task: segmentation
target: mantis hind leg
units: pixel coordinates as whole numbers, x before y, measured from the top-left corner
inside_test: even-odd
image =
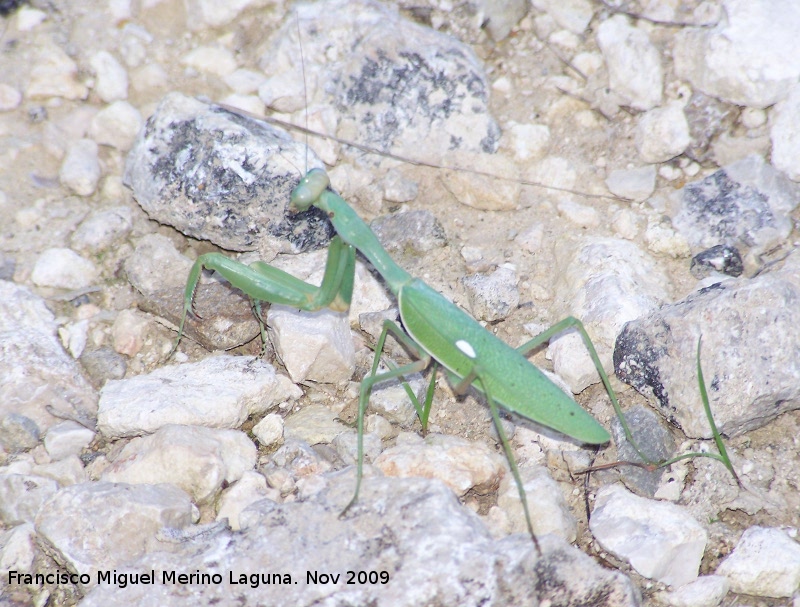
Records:
[[[493,421],[505,453],[510,469],[516,483],[523,509],[528,530],[538,553],[541,557],[542,552],[536,535],[534,531],[528,505],[526,492],[510,445],[500,418],[498,408],[492,397],[487,384],[483,380],[479,369],[473,369],[469,377],[475,376],[475,381],[480,382],[490,409]]]
[[[656,465],[648,456],[643,453],[634,439],[615,392],[612,387],[608,376],[603,367],[596,350],[582,322],[573,316],[564,319],[517,348],[520,353],[527,354],[549,340],[555,335],[571,328],[576,329],[579,333],[607,392],[624,432],[626,438],[642,461],[649,465]]]
[[[386,319],[375,349],[375,355],[370,374],[362,380],[360,388],[358,409],[357,430],[357,473],[356,486],[353,497],[341,513],[340,517],[344,516],[357,501],[363,476],[363,446],[364,420],[372,388],[378,383],[395,378],[403,378],[407,375],[421,371],[430,365],[431,357],[409,336],[394,322]],[[390,332],[420,358],[409,364],[391,368],[386,372],[378,374],[377,371],[385,341]],[[425,428],[430,409],[433,392],[433,379],[427,391],[425,406],[420,406],[419,402],[408,384],[404,380],[404,386]]]

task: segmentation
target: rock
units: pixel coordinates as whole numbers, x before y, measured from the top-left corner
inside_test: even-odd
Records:
[[[190,30],[195,31],[211,28],[218,28],[230,23],[243,11],[251,7],[261,7],[268,3],[263,0],[236,0],[232,2],[220,3],[213,0],[188,0],[186,6],[187,24]]]
[[[92,424],[97,408],[97,395],[81,374],[80,367],[63,349],[56,336],[56,327],[53,315],[46,307],[43,300],[26,288],[7,281],[0,281],[0,418],[10,414],[21,414],[34,421],[40,432],[46,432],[53,424],[75,417]]]
[[[699,253],[692,258],[690,268],[692,275],[699,280],[712,275],[717,276],[721,274],[733,277],[740,277],[744,270],[742,258],[737,248],[733,246],[721,244],[717,245]]]
[[[609,75],[609,85],[613,92],[618,95],[623,103],[639,110],[649,110],[661,104],[663,84],[663,70],[659,53],[644,30],[632,26],[624,15],[616,15],[600,23],[597,33],[597,41],[606,63]]]
[[[240,479],[243,473],[254,468],[256,461],[256,448],[243,432],[234,430],[206,428],[194,426],[166,425],[150,435],[133,439],[123,449],[101,476],[101,480],[115,483],[148,484],[171,483],[182,489],[192,496],[193,501],[201,504],[211,502],[223,487],[223,483],[231,483]]]
[[[148,234],[137,243],[134,253],[125,260],[125,268],[127,277],[132,286],[146,296],[151,297],[163,290],[172,288],[183,290],[193,263],[178,252],[170,239],[160,234]]]
[[[800,199],[800,186],[791,182],[758,156],[750,156],[727,166],[702,180],[690,183],[672,197],[674,225],[694,248],[707,248],[721,244],[747,248],[764,249],[786,239],[792,230],[789,215]]]
[[[474,274],[461,279],[467,294],[470,311],[477,320],[492,321],[504,319],[518,307],[520,298],[517,286],[518,280],[514,266],[510,264],[504,264],[489,275]]]
[[[696,579],[707,540],[706,531],[684,508],[675,504],[644,499],[630,493],[619,485],[610,485],[599,489],[590,521],[590,530],[602,547],[628,562],[643,576],[669,585],[680,586]]]
[[[600,216],[596,209],[589,206],[578,203],[568,198],[565,198],[559,202],[557,207],[560,215],[569,221],[577,227],[584,229],[589,228],[597,228],[600,224]]]
[[[66,156],[59,171],[59,178],[62,185],[81,196],[90,196],[95,192],[101,173],[98,155],[98,148],[97,143],[90,139],[79,139],[69,145]]]
[[[278,413],[269,413],[260,420],[252,429],[253,434],[258,440],[261,445],[267,448],[278,445],[283,441],[284,433],[284,419]]]
[[[14,571],[22,573],[32,573],[33,565],[37,550],[36,541],[36,533],[32,523],[24,523],[8,530],[0,535],[0,571],[7,575],[7,572]]]
[[[71,247],[78,250],[84,250],[96,253],[107,249],[126,238],[133,228],[133,217],[130,207],[124,206],[120,206],[95,213],[81,223],[72,235],[70,241]]]
[[[626,410],[623,415],[640,451],[649,458],[650,462],[658,464],[666,461],[676,454],[676,444],[669,431],[652,409],[638,405]],[[641,496],[653,498],[659,489],[666,468],[651,470],[634,466],[621,466],[619,470],[620,478],[627,488]],[[617,461],[645,463],[625,436],[620,419],[615,415],[611,422],[611,431],[617,450]]]
[[[358,460],[357,431],[347,431],[339,434],[331,441],[331,446],[335,449],[337,454],[345,464],[350,465],[356,464]],[[378,434],[365,430],[363,438],[363,454],[364,462],[369,464],[374,462],[382,452],[383,448],[381,438]]]
[[[22,95],[19,90],[8,84],[4,83],[0,83],[0,111],[5,112],[11,111],[17,108],[21,103],[22,99]]]
[[[326,383],[337,383],[349,380],[353,374],[355,366],[355,352],[347,315],[326,308],[315,312],[304,312],[286,306],[272,305],[267,315],[267,321],[270,337],[278,355],[295,383],[299,383],[307,380]]]
[[[98,144],[110,146],[124,152],[128,151],[133,145],[143,125],[143,121],[140,113],[136,108],[126,101],[115,101],[96,114],[92,121],[90,128],[90,135]]]
[[[678,77],[689,81],[696,89],[736,105],[763,108],[770,106],[785,97],[800,75],[800,63],[785,60],[800,53],[800,41],[796,35],[800,24],[800,13],[792,6],[770,0],[723,0],[724,18],[719,19],[715,27],[684,28],[676,35],[674,53],[675,70]]]
[[[309,404],[299,411],[288,416],[284,424],[284,435],[287,439],[294,439],[303,441],[311,445],[322,443],[328,444],[339,434],[347,430],[347,426],[336,420],[336,414],[328,408],[322,405]]]
[[[87,574],[82,584],[84,591],[98,584],[97,572],[118,569],[151,551],[163,549],[163,545],[157,538],[156,533],[163,528],[184,528],[192,523],[193,507],[187,494],[172,485],[132,485],[101,482],[90,482],[67,487],[58,492],[38,514],[35,523],[38,536],[59,563],[80,574]]]
[[[139,353],[144,345],[148,328],[150,324],[147,318],[142,314],[130,309],[120,311],[111,328],[114,346],[114,350],[119,353],[132,357]]]
[[[663,601],[673,607],[718,607],[729,591],[730,585],[725,577],[717,575],[699,576],[696,580],[668,593],[663,593]]]
[[[390,202],[396,202],[403,203],[412,201],[417,197],[418,191],[418,185],[415,181],[405,178],[399,170],[395,169],[389,170],[384,178],[384,199]]]
[[[284,378],[278,378],[272,366],[257,358],[222,355],[209,357],[199,362],[168,366],[129,379],[108,381],[101,391],[98,413],[98,430],[108,438],[128,437],[153,432],[169,424],[181,424],[203,426],[210,428],[238,428],[250,415],[262,415],[285,400],[297,398],[301,392]]]
[[[770,137],[772,143],[771,162],[774,167],[785,174],[794,181],[800,181],[800,131],[797,126],[800,115],[800,87],[794,86],[788,95],[775,106],[771,114]]]
[[[613,194],[622,198],[638,201],[643,201],[650,197],[655,189],[656,171],[655,167],[650,165],[629,169],[611,171],[606,181],[606,185]]]
[[[753,279],[731,279],[705,288],[674,304],[665,306],[650,315],[628,323],[618,337],[614,353],[614,366],[618,377],[638,389],[670,421],[679,425],[687,436],[711,438],[711,432],[700,396],[696,371],[699,338],[702,334],[701,362],[715,420],[721,434],[733,436],[764,425],[782,413],[800,407],[800,361],[792,354],[795,344],[800,343],[798,308],[794,302],[800,298],[799,256],[789,256],[781,270],[761,274]]]
[[[577,538],[577,522],[569,509],[559,486],[544,466],[528,466],[519,469],[525,491],[534,531],[538,538],[547,534],[554,534],[571,543]],[[508,533],[528,533],[527,525],[517,485],[512,475],[508,473],[501,482],[498,493],[497,504],[505,513],[509,520]]]
[[[518,208],[521,189],[519,181],[519,169],[506,158],[482,154],[462,152],[460,153],[451,153],[445,162],[446,166],[467,167],[480,166],[482,171],[491,175],[497,175],[500,179],[467,170],[441,170],[442,183],[449,193],[462,204],[477,209],[488,211],[512,211]]]
[[[492,0],[481,0],[478,2],[479,10],[486,15],[481,27],[486,29],[493,41],[498,42],[506,38],[511,32],[513,28],[526,14],[528,10],[527,2],[520,0],[504,0],[500,2],[496,2]]]
[[[692,94],[684,108],[684,113],[689,126],[691,141],[685,152],[686,156],[700,163],[705,163],[712,159],[714,152],[712,145],[719,137],[727,134],[734,125],[737,113],[735,106],[723,102],[714,97],[706,95],[695,90]]]
[[[259,249],[268,260],[278,251],[297,252],[321,247],[331,239],[333,230],[324,213],[315,207],[294,215],[287,212],[291,190],[298,182],[297,166],[305,166],[305,146],[294,142],[285,132],[263,122],[172,92],[164,98],[148,121],[127,159],[124,181],[133,191],[137,201],[151,218],[174,227],[188,236],[208,240],[228,250],[239,251]],[[312,156],[308,168],[321,167],[321,163]]]
[[[147,555],[123,571],[155,571],[159,581],[165,572],[182,571],[221,575],[221,582],[194,586],[192,600],[224,607],[253,607],[257,604],[305,604],[319,602],[413,606],[436,602],[467,607],[509,604],[539,604],[548,600],[562,604],[589,604],[599,595],[606,606],[633,607],[639,601],[630,581],[620,573],[609,571],[552,535],[541,539],[545,556],[539,559],[528,536],[516,535],[499,541],[493,540],[476,516],[460,506],[451,491],[439,482],[422,479],[371,479],[364,483],[359,501],[344,519],[338,515],[353,493],[350,484],[332,483],[306,501],[278,504],[263,499],[241,513],[242,532],[224,532],[198,543],[176,545],[172,553],[162,551]],[[185,603],[185,589],[181,584],[154,584],[150,585],[98,586],[85,597],[82,607],[129,605],[149,602],[167,607]],[[353,570],[355,581],[360,570],[367,576],[364,584],[347,585],[347,572]],[[381,583],[381,571],[388,576],[388,583]],[[321,578],[322,572],[340,577]],[[375,584],[367,581],[371,570]],[[421,516],[408,516],[409,512],[425,514]]]
[[[471,489],[475,489],[478,493],[490,491],[497,487],[500,481],[506,473],[506,465],[503,457],[482,443],[474,442],[453,436],[430,434],[423,440],[413,434],[404,434],[405,440],[398,437],[398,445],[385,450],[373,464],[388,476],[435,478],[441,480],[458,495],[463,495]]]
[[[32,473],[55,480],[62,488],[67,486],[85,482],[89,480],[87,473],[80,458],[76,454],[66,456],[59,460],[48,463],[38,464],[31,469]]]
[[[128,95],[128,76],[126,70],[112,54],[107,51],[99,51],[92,56],[89,62],[96,75],[97,79],[94,88],[94,92],[106,103],[127,99]]]
[[[71,249],[65,248],[52,248],[44,250],[35,263],[31,277],[32,282],[37,285],[65,289],[80,289],[90,286],[98,277],[98,269],[93,262],[81,256]]]
[[[223,78],[225,82],[237,95],[249,95],[256,92],[259,86],[262,84],[266,77],[263,73],[245,68],[240,68]]]
[[[266,105],[283,112],[304,112],[307,107],[333,105],[337,110],[336,122],[329,131],[341,138],[358,141],[387,152],[418,158],[421,151],[434,162],[452,159],[453,152],[493,153],[497,149],[500,133],[488,110],[489,87],[483,68],[471,48],[445,35],[401,17],[396,10],[369,0],[329,0],[314,6],[298,6],[296,18],[287,19],[282,27],[270,40],[259,66],[272,76],[259,88],[259,95]],[[299,40],[303,41],[307,95],[298,71],[300,46]],[[350,49],[355,40],[363,52],[355,58]],[[403,79],[403,89],[396,87],[397,79]]]
[[[532,5],[538,11],[546,12],[561,27],[569,31],[580,35],[585,31],[593,17],[594,11],[593,5],[587,0],[571,0],[566,2],[555,0],[533,0]]]
[[[100,388],[110,379],[120,380],[125,376],[127,369],[127,363],[124,357],[114,351],[110,348],[106,347],[87,352],[85,350],[80,357],[80,363],[95,387]]]
[[[544,125],[511,123],[508,128],[508,132],[512,139],[512,145],[515,152],[515,157],[517,161],[523,162],[531,159],[538,160],[544,157],[550,143],[551,134],[549,126]]]
[[[49,429],[45,437],[44,444],[47,451],[51,459],[55,461],[63,459],[71,455],[79,455],[83,449],[91,443],[95,436],[95,432],[73,421],[69,420],[53,426]]]
[[[563,316],[570,314],[581,320],[591,336],[601,362],[606,372],[612,368],[611,354],[614,340],[624,324],[653,310],[669,299],[669,281],[651,257],[632,242],[619,238],[583,238],[575,251],[565,252],[561,257],[569,260],[567,268],[559,273],[556,298]],[[552,357],[555,373],[564,379],[576,395],[601,379],[579,333],[573,329],[551,339],[547,354]]]
[[[201,72],[223,78],[229,75],[235,71],[237,67],[236,59],[231,51],[225,48],[214,46],[199,46],[182,57],[181,62],[189,67]]]
[[[59,485],[55,480],[36,475],[11,473],[0,473],[0,493],[4,496],[0,503],[0,520],[4,525],[11,526],[33,522],[42,505],[58,491]]]
[[[762,597],[792,597],[800,586],[800,545],[779,528],[770,528],[754,526],[746,529],[733,552],[717,567],[716,574],[726,577],[733,592]]]
[[[642,115],[637,125],[635,139],[637,149],[643,161],[650,163],[664,162],[683,153],[691,141],[689,127],[681,102],[671,102],[663,106],[653,109]]]
[[[265,477],[260,473],[253,471],[245,471],[241,478],[223,492],[218,502],[216,521],[226,518],[231,529],[235,531],[240,529],[239,515],[246,508],[252,504],[265,498],[270,494]],[[275,492],[270,495],[274,497],[280,497]]]
[[[286,471],[295,478],[319,474],[331,469],[331,464],[327,461],[307,443],[298,439],[288,438],[283,446],[278,449],[271,458],[274,465]],[[272,482],[268,476],[268,483],[273,486]]]
[[[36,423],[31,419],[23,415],[16,413],[10,413],[0,418],[0,449],[6,453],[17,453],[27,451],[34,448],[38,444],[40,436],[40,432]]]
[[[383,247],[390,253],[410,254],[419,256],[424,253],[446,245],[447,239],[443,228],[434,215],[427,210],[412,210],[378,218],[370,223],[370,227],[377,237]]]
[[[51,97],[59,97],[70,100],[84,99],[88,92],[86,87],[77,78],[78,68],[75,62],[59,47],[51,41],[46,41],[39,48],[35,62],[29,72],[30,76],[25,91],[25,97],[32,99],[45,99]]]
[[[684,234],[675,230],[667,218],[655,216],[649,216],[644,238],[647,245],[648,250],[659,255],[667,255],[673,258],[687,257],[691,255],[691,249]]]
[[[75,359],[80,357],[87,343],[88,337],[89,319],[84,319],[74,323],[68,323],[58,328],[58,334],[62,344]]]

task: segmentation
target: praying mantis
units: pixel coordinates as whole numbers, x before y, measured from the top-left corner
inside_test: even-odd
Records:
[[[252,299],[260,321],[260,302],[281,304],[307,311],[314,311],[327,307],[337,311],[347,311],[352,298],[356,250],[373,265],[397,300],[402,326],[386,320],[377,343],[370,373],[362,380],[358,397],[356,482],[353,497],[342,513],[348,512],[358,500],[364,469],[364,422],[371,391],[376,384],[440,365],[458,395],[472,388],[484,395],[518,490],[528,530],[537,549],[541,553],[534,531],[521,478],[500,418],[499,407],[589,445],[601,445],[609,442],[610,436],[606,429],[530,362],[526,355],[558,333],[571,329],[578,330],[628,438],[645,463],[653,464],[636,446],[625,421],[618,400],[596,351],[582,323],[574,317],[568,317],[517,348],[513,348],[498,338],[460,308],[418,278],[414,277],[394,262],[367,225],[346,202],[329,188],[329,179],[324,171],[315,168],[303,177],[291,196],[291,207],[298,212],[315,206],[327,214],[337,234],[330,243],[323,279],[319,287],[311,285],[263,262],[245,265],[217,253],[201,254],[191,268],[184,293],[183,311],[178,334],[178,343],[182,337],[187,316],[193,313],[193,297],[203,269],[214,270]],[[377,372],[385,342],[390,333],[417,359],[400,367],[390,363],[388,372]],[[405,386],[425,431],[427,427],[436,375],[435,368],[423,403]]]
[[[292,192],[291,205],[298,212],[314,205],[327,214],[337,233],[331,242],[321,285],[317,288],[261,261],[246,266],[217,253],[200,255],[191,269],[184,292],[183,313],[178,332],[178,343],[182,336],[187,315],[193,314],[193,297],[203,269],[213,269],[255,301],[257,309],[261,302],[278,303],[309,311],[328,307],[340,311],[347,311],[352,297],[356,250],[360,251],[373,265],[397,300],[403,328],[389,320],[385,322],[376,346],[371,372],[361,383],[357,419],[357,477],[354,495],[344,512],[357,502],[363,475],[363,442],[364,420],[371,390],[377,383],[423,370],[433,361],[442,366],[458,394],[472,386],[484,395],[519,491],[529,533],[539,549],[520,476],[499,416],[498,406],[587,444],[600,445],[610,441],[610,435],[601,425],[530,362],[525,355],[560,332],[573,327],[580,333],[629,438],[633,442],[624,420],[619,403],[588,334],[579,319],[569,317],[516,349],[496,337],[460,308],[418,278],[413,277],[394,262],[367,225],[341,197],[329,189],[329,178],[323,170],[313,168]],[[391,333],[418,359],[382,373],[377,372],[385,340]],[[435,377],[434,372],[423,404],[407,389],[425,430],[430,411]]]

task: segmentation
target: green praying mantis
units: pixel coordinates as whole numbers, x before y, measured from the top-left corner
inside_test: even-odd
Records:
[[[518,489],[528,530],[539,552],[539,545],[534,531],[521,478],[500,419],[498,406],[589,445],[601,445],[610,441],[610,435],[595,419],[568,396],[526,358],[527,354],[557,334],[571,328],[579,332],[595,365],[628,439],[645,462],[654,465],[637,447],[625,422],[619,402],[584,326],[577,318],[568,317],[518,348],[513,348],[488,331],[464,311],[418,278],[413,277],[393,261],[369,227],[343,199],[329,188],[329,177],[320,169],[313,169],[293,188],[290,207],[299,212],[314,205],[327,214],[337,233],[330,243],[323,279],[319,287],[311,285],[263,262],[245,265],[216,252],[199,256],[190,271],[184,294],[183,312],[173,353],[182,337],[187,316],[194,313],[193,298],[203,269],[215,270],[254,301],[258,319],[261,302],[278,303],[310,312],[327,307],[337,311],[347,311],[351,302],[357,249],[365,256],[383,278],[397,300],[403,327],[387,319],[377,342],[371,373],[361,381],[357,420],[357,477],[353,498],[343,511],[343,515],[357,502],[363,475],[363,438],[365,414],[372,388],[378,383],[424,370],[433,363],[441,365],[458,395],[473,387],[484,395]],[[388,371],[377,373],[384,344],[390,333],[417,359],[400,367],[391,364]],[[406,383],[406,388],[425,431],[431,407],[436,374],[434,369],[424,402],[420,403]],[[720,459],[733,471],[721,440],[707,408],[721,454],[687,454],[679,458],[701,455]]]

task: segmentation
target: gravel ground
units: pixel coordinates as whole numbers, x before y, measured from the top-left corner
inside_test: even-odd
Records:
[[[0,92],[0,344],[0,605],[224,604],[251,605],[796,605],[800,599],[800,449],[800,257],[797,252],[800,191],[800,10],[781,1],[592,2],[386,3],[336,0],[306,5],[250,0],[227,4],[194,0],[4,3]],[[526,489],[542,553],[529,540],[517,492],[484,399],[476,391],[460,397],[440,373],[426,436],[401,384],[374,390],[363,440],[368,467],[360,501],[340,518],[354,486],[358,389],[385,319],[397,319],[396,301],[367,260],[358,258],[352,309],[299,314],[288,306],[270,306],[265,334],[220,257],[203,257],[219,273],[201,278],[184,338],[171,357],[192,262],[211,252],[248,264],[261,259],[305,280],[321,281],[331,229],[323,212],[288,213],[289,194],[308,167],[326,167],[334,189],[364,217],[392,256],[515,348],[569,315],[583,320],[642,447],[656,460],[691,451],[717,453],[697,385],[698,351],[714,414],[739,480],[714,458],[693,458],[653,472],[614,462],[636,460],[577,332],[566,330],[530,356],[614,437],[597,451],[517,415],[502,418]],[[367,147],[372,151],[263,122],[271,117]],[[401,364],[409,354],[390,338],[385,351]],[[412,375],[410,389],[424,396],[430,375]]]

